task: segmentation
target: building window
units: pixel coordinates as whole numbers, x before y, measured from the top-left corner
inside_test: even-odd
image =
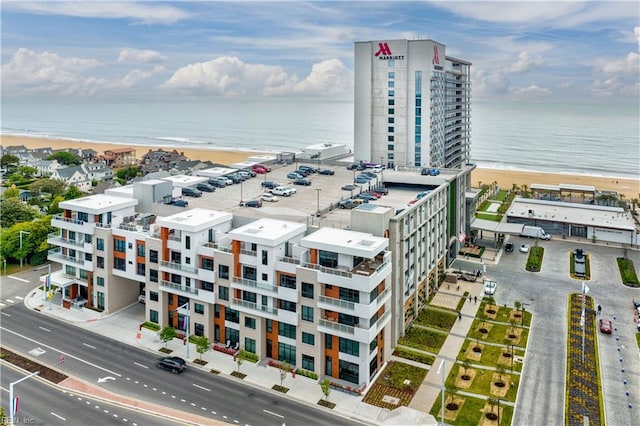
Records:
[[[311,371],[315,371],[314,361],[314,357],[307,355],[302,354],[302,367],[304,370]]]
[[[245,337],[245,345],[244,349],[248,352],[255,354],[256,352],[256,341],[253,339]]]
[[[114,251],[124,253],[126,250],[126,240],[114,239]]]
[[[314,288],[313,284],[302,282],[302,297],[311,298],[315,297],[314,296]]]
[[[314,335],[310,333],[302,332],[302,342],[309,345],[314,346],[315,344],[315,337]]]
[[[262,249],[261,254],[262,265],[268,265],[268,251]]]
[[[88,222],[88,213],[84,212],[77,212],[77,219],[84,222]]]
[[[388,135],[388,142],[394,142],[394,135]]]
[[[104,300],[104,293],[102,292],[97,292],[97,305],[98,309],[100,309],[104,310],[105,305]]]
[[[394,99],[388,99],[388,105],[390,106],[394,106],[395,104],[395,103]]]
[[[143,263],[137,263],[137,274],[140,275],[145,275],[145,264]]]
[[[394,88],[395,84],[396,83],[392,80],[389,80],[388,83],[388,87],[390,88]]]
[[[388,78],[390,79],[394,79],[395,77],[395,72],[388,72]]]
[[[302,305],[302,309],[301,313],[302,317],[302,320],[313,322],[314,320],[314,308],[312,307]]]
[[[138,244],[136,245],[137,249],[137,256],[145,257],[145,245],[143,244]]]
[[[262,273],[261,276],[262,281],[264,282],[268,281],[268,274],[266,273]]]
[[[270,333],[273,331],[273,321],[271,319],[267,319],[266,322],[266,330],[269,334]]]
[[[280,277],[280,286],[283,287],[292,289],[296,289],[296,277],[283,274],[281,274]]]
[[[242,276],[243,278],[255,281],[257,279],[257,275],[256,268],[248,266],[243,265],[242,270]]]
[[[388,128],[388,133],[394,133],[394,127],[390,126]]]
[[[149,261],[152,263],[158,263],[158,251],[156,250],[150,250],[149,253]]]
[[[218,277],[222,279],[229,279],[229,267],[226,265],[219,265],[219,268]]]
[[[100,238],[97,238],[96,240],[96,244],[97,250],[104,251],[104,239]]]
[[[325,251],[323,250],[319,250],[319,265],[330,268],[336,268],[338,265],[338,253]]]
[[[150,310],[149,312],[149,316],[150,322],[156,323],[157,325],[158,321],[158,312],[155,310]]]
[[[279,322],[278,325],[278,334],[281,336],[293,339],[296,339],[296,326],[288,324],[283,322]]]
[[[279,342],[278,347],[278,359],[281,361],[285,361],[291,365],[295,365],[296,361],[296,350],[295,346],[286,344]]]
[[[348,381],[352,383],[359,384],[359,368],[358,364],[357,364],[342,360],[339,360],[339,377],[340,379]]]
[[[216,318],[220,318],[220,306],[219,304],[215,304],[214,307],[214,317]]]
[[[239,318],[240,316],[239,311],[230,308],[226,308],[225,311],[225,320],[231,322],[238,324],[239,324]],[[234,340],[237,341],[237,339]]]
[[[194,309],[195,313],[200,314],[204,314],[204,305],[199,303],[194,303]]]
[[[196,322],[195,324],[194,322],[194,334],[197,336],[203,336],[204,334],[204,325]]]
[[[395,118],[393,117],[388,117],[388,123],[390,124],[394,124],[395,120]]]
[[[214,270],[214,263],[213,259],[207,258],[202,258],[202,269],[212,271]]]
[[[98,286],[104,286],[105,282],[104,277],[98,276],[96,280]]]
[[[126,271],[126,263],[124,259],[118,258],[114,258],[114,269],[125,271]]]
[[[201,289],[206,291],[213,292],[214,290],[214,284],[210,282],[202,281],[200,281],[201,287],[200,287]]]
[[[256,329],[256,319],[254,318],[249,317],[245,317],[245,319],[244,323],[245,327],[252,329]]]
[[[158,302],[159,298],[158,292],[152,291],[149,292],[149,297],[150,301]]]
[[[152,269],[150,269],[150,271],[149,278],[151,282],[158,282],[158,270]]]
[[[396,91],[392,90],[388,90],[388,96],[390,97],[394,97],[394,92]]]
[[[332,349],[332,341],[333,336],[328,334],[325,334],[325,348],[328,349]]]
[[[392,144],[388,144],[388,151],[394,151],[394,145]]]
[[[100,256],[97,256],[96,266],[99,268],[104,269],[104,258]]]
[[[191,239],[191,237],[189,236],[185,236],[185,248],[188,250],[192,249],[191,248],[191,243],[190,245]]]
[[[344,338],[340,337],[339,340],[339,351],[343,353],[349,354],[355,356],[359,356],[359,342]]]
[[[350,289],[344,288],[341,287],[339,291],[339,298],[340,300],[344,300],[355,303],[360,303],[360,300],[359,291]]]
[[[280,309],[281,309],[292,312],[297,312],[296,307],[297,309],[297,305],[296,302],[292,302],[284,300],[280,300]]]
[[[223,300],[228,301],[229,300],[228,289],[229,291],[228,287],[223,286],[219,286],[219,296],[221,300]]]
[[[395,113],[395,109],[393,108],[388,108],[388,113],[389,115],[393,115]]]

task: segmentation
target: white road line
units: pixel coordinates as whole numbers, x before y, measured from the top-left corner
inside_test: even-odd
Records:
[[[149,367],[136,362],[133,363],[136,365],[142,367],[146,369],[150,368]]]
[[[10,278],[23,282],[27,283],[30,281],[22,278],[16,277],[15,277],[11,275],[9,275],[8,278]]]
[[[6,392],[9,392],[9,390],[4,388],[5,387],[1,387],[0,385],[0,389]]]
[[[9,299],[5,299],[5,301],[11,304],[15,303],[13,300]]]
[[[263,409],[263,412],[276,416],[280,418],[284,418],[284,416],[270,411],[265,409]]]
[[[50,412],[50,414],[54,416],[63,421],[67,421],[65,420],[67,419],[53,412]]]
[[[98,369],[119,377],[122,375],[110,370],[82,359],[71,354],[60,350],[51,346],[47,345],[36,340],[20,334],[14,331],[8,329],[4,327],[0,327],[0,330],[13,334],[24,339],[45,347],[57,352],[62,355],[81,362]]]
[[[86,343],[83,343],[83,347],[84,346],[94,349],[94,350],[97,349],[96,347]]]
[[[201,386],[194,383],[193,386],[206,391],[209,392],[211,392],[211,390],[207,388]]]
[[[0,307],[4,307],[6,305],[4,303],[0,302]]]
[[[14,296],[15,298],[19,300],[23,300],[23,297],[19,296]]]
[[[2,315],[6,316],[11,317],[11,315],[4,312],[1,312]],[[1,303],[0,305],[2,305]]]
[[[50,332],[51,330],[41,326],[37,327],[47,332]]]

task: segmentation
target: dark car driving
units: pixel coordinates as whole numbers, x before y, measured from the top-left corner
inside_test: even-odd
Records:
[[[186,361],[179,357],[173,356],[175,357],[164,357],[157,361],[157,368],[162,368],[170,371],[175,374],[182,372],[186,369]]]

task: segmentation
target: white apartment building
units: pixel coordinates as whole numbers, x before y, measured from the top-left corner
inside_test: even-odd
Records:
[[[355,81],[354,160],[365,162],[380,162],[390,167],[416,167],[427,166],[447,168],[459,168],[470,161],[470,115],[471,107],[470,62],[446,56],[446,45],[430,40],[381,40],[356,42],[354,63]]]

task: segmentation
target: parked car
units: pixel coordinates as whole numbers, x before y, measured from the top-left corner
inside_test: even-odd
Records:
[[[275,202],[279,201],[279,198],[271,193],[265,193],[261,195],[261,199],[264,201],[271,202]]]
[[[346,190],[349,191],[354,190],[360,188],[356,185],[352,184],[348,184],[341,187],[342,190]]]
[[[288,189],[292,194],[296,194],[297,192],[297,191],[294,186],[288,185],[282,185],[282,187]]]
[[[344,200],[339,202],[339,208],[344,209],[351,209],[357,206],[353,202],[353,200],[349,199],[348,200]]]
[[[366,193],[361,193],[363,194],[359,194],[358,197],[359,198],[369,201],[375,201],[378,199],[374,196]]]
[[[237,175],[233,174],[226,175],[228,179],[229,179],[234,183],[236,184],[244,181],[244,179]]]
[[[217,180],[221,182],[225,183],[225,185],[232,185],[233,183],[233,181],[224,176],[219,176],[217,177],[212,178],[209,180]]]
[[[485,281],[484,284],[484,288],[483,290],[486,295],[494,295],[497,287],[497,283],[493,281]]]
[[[610,320],[606,319],[600,319],[599,322],[599,327],[601,332],[605,334],[611,334],[612,332],[612,324]]]
[[[294,173],[296,173],[300,175],[302,177],[306,177],[311,174],[311,172],[305,169],[300,169],[300,168],[294,171]]]
[[[289,179],[300,179],[304,177],[304,176],[296,172],[291,172],[286,175],[286,177]]]
[[[307,180],[309,179],[302,178],[301,179],[297,179],[292,183],[296,185],[309,186],[311,185],[311,181]]]
[[[196,189],[197,189],[204,192],[213,192],[215,191],[215,187],[207,183],[202,182],[204,183],[199,183],[196,185]]]
[[[362,173],[358,175],[357,174],[356,179],[366,179],[368,181],[373,179],[374,178],[370,176],[363,173]]]
[[[249,171],[241,170],[237,172],[237,174],[244,177],[248,179],[256,176],[256,173],[252,171]]]
[[[421,192],[416,195],[416,199],[420,199],[425,196],[432,192],[431,190],[426,190]]]
[[[185,360],[176,356],[171,357],[164,357],[157,361],[157,368],[162,368],[170,371],[175,374],[185,371],[187,367]]]
[[[223,188],[227,186],[226,182],[214,178],[208,180],[208,184],[214,187],[215,188]]]
[[[334,175],[335,173],[335,171],[330,169],[323,169],[318,171],[318,174],[325,175]]]
[[[263,181],[262,183],[261,181],[261,186],[264,188],[272,189],[277,187],[280,186],[278,183],[271,181]]]
[[[187,207],[188,205],[188,201],[180,199],[176,199],[178,200],[174,200],[169,203],[170,205],[174,205],[180,207]]]
[[[183,187],[181,190],[182,195],[194,197],[200,197],[202,196],[202,192],[197,189],[188,187]]]
[[[270,172],[271,170],[271,168],[265,165],[261,164],[255,164],[252,166],[252,170],[257,173],[261,173],[256,170],[257,169],[262,169],[266,171],[266,172]]]
[[[358,171],[364,170],[364,166],[360,164],[352,163],[347,165],[347,170],[360,170]]]
[[[371,189],[376,192],[384,195],[388,195],[389,191],[388,188],[387,188],[383,186],[375,186],[375,187]]]
[[[372,191],[368,191],[365,193],[373,196],[377,199],[381,198],[382,195],[378,193]]]
[[[528,253],[529,251],[529,244],[524,243],[526,244],[521,244],[520,247],[519,251],[523,253]]]
[[[282,186],[278,186],[270,190],[269,193],[273,195],[277,195],[281,196],[288,197],[294,194],[295,192],[290,188]]]
[[[251,169],[258,174],[264,174],[268,173],[268,170],[260,167],[256,167]]]
[[[310,166],[303,165],[298,167],[299,170],[305,170],[309,172],[310,173],[317,173],[318,171],[318,169],[311,166]]]
[[[384,170],[382,166],[377,166],[373,168],[372,167],[372,172],[376,173],[380,173]]]
[[[146,298],[144,293],[143,293],[138,296],[138,301],[139,303],[143,303],[144,305]]]
[[[244,201],[240,203],[241,206],[248,207],[253,207],[258,208],[262,207],[262,201],[260,200],[250,200],[248,201]]]
[[[362,175],[367,176],[371,178],[372,179],[377,177],[376,173],[374,173],[370,171],[363,171],[359,174]]]
[[[440,172],[438,168],[423,168],[421,171],[421,175],[436,176],[437,176],[441,173]]]
[[[513,252],[514,248],[514,244],[510,242],[507,242],[505,245],[505,252],[509,253]]]
[[[357,176],[354,182],[357,184],[361,184],[368,183],[370,179],[366,177],[363,177]]]

